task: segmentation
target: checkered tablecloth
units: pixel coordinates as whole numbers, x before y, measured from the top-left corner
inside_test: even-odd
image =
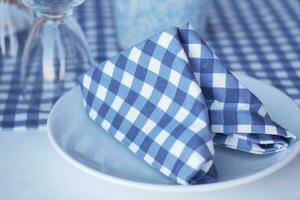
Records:
[[[220,58],[230,69],[244,73],[262,80],[264,82],[269,83],[280,89],[292,98],[300,106],[300,0],[214,0],[211,6],[208,22],[208,27],[205,37]],[[19,80],[20,59],[16,63],[13,59],[0,57],[0,130],[17,130],[45,128],[48,114],[51,107],[57,99],[48,99],[38,107],[33,109],[20,101],[20,96],[18,88]],[[109,0],[88,0],[85,4],[77,9],[77,17],[79,22],[84,30],[89,42],[94,57],[99,61],[111,57],[116,54],[119,50],[117,43],[111,6]],[[26,36],[26,32],[21,32],[18,38],[22,47]],[[21,55],[22,48],[19,52]]]
[[[207,35],[208,40],[220,58],[227,66],[233,70],[246,73],[246,74],[257,78],[278,88],[294,99],[297,104],[300,105],[300,11],[300,0],[218,0],[213,3],[209,19]]]

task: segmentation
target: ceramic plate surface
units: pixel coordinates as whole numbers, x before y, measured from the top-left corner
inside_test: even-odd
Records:
[[[48,121],[48,133],[52,144],[59,154],[73,165],[82,170],[107,182],[117,184],[121,186],[135,188],[141,190],[148,190],[168,192],[203,192],[229,188],[254,181],[258,179],[266,176],[276,171],[287,164],[296,156],[300,149],[300,142],[298,141],[292,148],[273,155],[255,155],[222,148],[216,148],[216,158],[215,160],[218,172],[218,182],[210,184],[187,186],[176,185],[157,171],[139,159],[126,148],[91,121],[82,106],[81,92],[78,85],[57,101],[50,114]],[[273,87],[262,83],[255,79],[242,75],[236,74],[237,78],[257,96],[262,101],[273,120],[300,138],[300,110],[289,97]]]

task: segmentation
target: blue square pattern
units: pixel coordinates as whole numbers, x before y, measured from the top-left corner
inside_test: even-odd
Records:
[[[292,98],[298,106],[300,104],[300,11],[300,1],[296,0],[278,0],[274,1],[268,0],[231,0],[227,1],[215,0],[211,4],[206,35],[207,40],[224,64],[232,70],[249,75],[278,88]]]
[[[180,28],[172,27],[155,35],[148,39],[126,50],[109,60],[103,62],[80,77],[85,108],[91,118],[108,133],[153,167],[180,184],[195,184],[214,181],[216,177],[216,169],[213,161],[214,151],[213,142],[217,145],[257,154],[266,154],[281,151],[294,143],[296,137],[285,130],[271,120],[263,105],[248,89],[244,88],[200,37],[189,23]],[[98,106],[93,105],[95,100]],[[101,103],[106,108],[102,108]],[[101,113],[103,109],[106,113]]]
[[[177,37],[177,28],[171,28],[123,52],[109,60],[103,62],[97,67],[90,70],[80,78],[83,94],[85,107],[91,118],[105,130],[139,157],[158,170],[178,183],[183,184],[190,184],[213,181],[216,177],[216,170],[212,159],[214,154],[213,142],[208,123],[208,115],[203,95],[193,76],[192,72],[186,69],[188,62],[177,55],[184,51]],[[109,104],[109,110],[105,109],[105,113],[99,113],[104,109],[94,106],[94,101],[100,101],[106,109]],[[196,108],[195,112],[188,112],[192,107]],[[99,75],[94,76],[95,72]]]
[[[201,60],[197,63],[201,63],[203,53],[205,61],[209,60],[210,66],[205,63],[205,67],[191,65],[191,69],[195,76],[200,87],[203,88],[203,93],[209,113],[211,129],[215,134],[214,143],[218,145],[258,154],[265,154],[277,152],[282,150],[293,144],[295,140],[295,136],[288,132],[272,121],[265,109],[257,97],[253,95],[250,91],[242,86],[239,82],[231,73],[220,61],[207,44],[200,38],[199,34],[188,25],[178,30],[185,52],[190,52],[187,55],[188,59],[197,60]],[[248,142],[244,149],[242,144]],[[254,135],[258,137],[249,137],[249,135]]]

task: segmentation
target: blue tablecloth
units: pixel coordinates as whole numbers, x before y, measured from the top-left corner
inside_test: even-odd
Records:
[[[230,69],[241,72],[257,78],[278,88],[294,99],[299,106],[300,103],[300,0],[279,0],[275,1],[269,0],[214,0],[211,6],[208,19],[207,29],[205,36],[212,47],[220,58]],[[57,99],[49,99],[45,98],[39,106],[33,108],[21,102],[19,88],[19,82],[20,58],[16,63],[13,59],[5,57],[0,57],[0,130],[15,130],[45,128],[48,115],[50,108]],[[82,6],[77,9],[77,17],[79,22],[84,30],[90,45],[93,55],[99,62],[116,54],[120,49],[118,48],[114,25],[112,9],[109,0],[89,0]],[[18,38],[22,46],[26,37],[26,32],[20,32]],[[22,47],[18,54],[21,55]]]

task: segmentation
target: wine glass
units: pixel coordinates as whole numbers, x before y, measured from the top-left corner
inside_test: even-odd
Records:
[[[21,77],[22,99],[31,105],[39,105],[43,98],[56,99],[62,95],[65,91],[75,85],[77,77],[88,68],[95,65],[89,50],[87,41],[82,30],[79,25],[73,17],[73,8],[82,4],[86,0],[21,0],[25,5],[35,11],[37,16],[36,20],[27,40],[21,62]]]
[[[22,6],[20,4],[17,0],[0,0],[0,56],[2,57],[3,56],[16,57],[19,47],[17,36],[17,32],[24,30],[30,26],[33,20],[31,13]]]

